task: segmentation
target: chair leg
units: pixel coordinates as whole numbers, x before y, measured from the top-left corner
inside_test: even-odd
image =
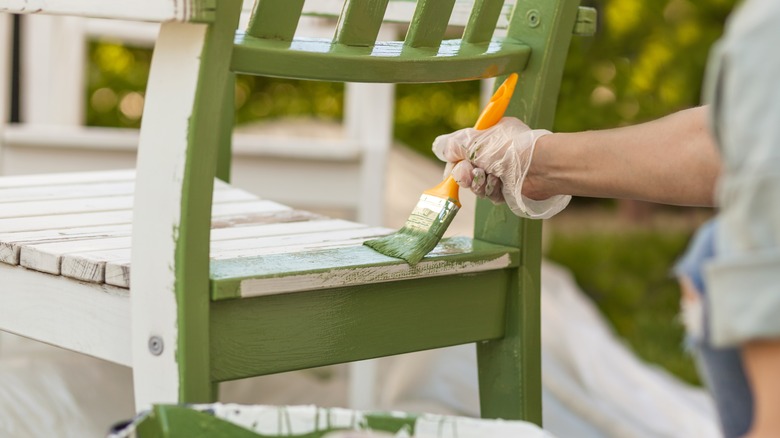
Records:
[[[353,362],[349,364],[348,394],[348,405],[351,409],[362,410],[370,410],[376,408],[376,404],[377,360],[365,360],[363,361]]]
[[[541,394],[541,320],[540,298],[541,264],[541,222],[521,219],[514,216],[505,209],[492,207],[487,201],[479,200],[476,223],[481,225],[475,226],[475,236],[488,241],[516,246],[520,249],[520,266],[510,272],[511,278],[507,292],[505,318],[506,329],[503,338],[477,343],[477,353],[481,413],[482,417],[525,420],[541,425],[542,419]]]
[[[231,174],[232,148],[232,135],[234,123],[235,87],[235,74],[231,72],[225,82],[222,103],[223,109],[220,113],[219,128],[219,143],[217,155],[217,164],[216,177],[225,182],[230,182]]]
[[[538,289],[520,269],[507,298],[507,329],[504,339],[485,341],[477,343],[477,354],[481,416],[485,418],[496,418],[523,420],[542,425],[541,375],[540,303]]]

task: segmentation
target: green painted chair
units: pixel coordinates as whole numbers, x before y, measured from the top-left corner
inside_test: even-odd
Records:
[[[162,22],[146,96],[136,171],[84,173],[0,178],[0,329],[133,367],[136,403],[139,409],[153,403],[208,402],[216,399],[218,382],[466,343],[477,343],[482,416],[541,422],[539,287],[541,223],[518,219],[505,208],[479,203],[474,237],[446,240],[415,268],[361,246],[362,240],[390,232],[345,221],[328,219],[258,198],[228,185],[234,73],[333,81],[417,83],[470,80],[521,72],[521,79],[508,112],[536,127],[551,127],[564,59],[572,33],[592,27],[592,10],[579,10],[577,0],[526,0],[509,7],[507,37],[493,38],[496,23],[507,8],[503,0],[475,0],[461,39],[443,40],[455,0],[419,0],[404,41],[375,41],[390,0],[346,0],[332,40],[294,37],[304,0],[257,0],[247,30],[236,32],[241,0],[62,0],[57,2],[0,0],[0,11],[58,13]]]

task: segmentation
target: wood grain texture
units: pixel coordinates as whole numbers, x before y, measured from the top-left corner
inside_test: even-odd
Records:
[[[130,304],[127,290],[110,286],[81,283],[57,276],[43,274],[23,268],[0,264],[0,276],[3,280],[0,296],[0,329],[123,365],[131,365],[130,345]]]
[[[181,401],[181,377],[179,337],[189,326],[182,323],[176,292],[176,248],[181,219],[182,186],[185,173],[185,159],[189,142],[189,133],[204,49],[209,31],[206,25],[167,23],[162,25],[153,56],[139,143],[137,177],[133,213],[133,257],[137,268],[132,279],[131,304],[133,323],[133,369],[136,405],[140,410],[155,402],[177,403]],[[160,355],[153,355],[148,348],[149,339],[154,336],[165,346]],[[192,383],[203,385],[202,379]]]
[[[416,279],[378,285],[369,285],[290,294],[273,295],[241,300],[227,300],[212,303],[211,334],[212,378],[220,381],[351,361],[501,337],[505,326],[504,311],[508,277],[504,270],[475,274],[456,275],[438,278]]]

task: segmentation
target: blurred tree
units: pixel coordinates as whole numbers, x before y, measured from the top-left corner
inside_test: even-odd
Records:
[[[560,95],[555,130],[570,131],[604,128],[636,123],[659,117],[674,111],[699,104],[702,79],[710,47],[721,34],[726,19],[737,0],[716,0],[705,2],[674,0],[647,2],[632,0],[602,0],[586,2],[599,10],[599,31],[594,38],[574,38],[568,59]]]

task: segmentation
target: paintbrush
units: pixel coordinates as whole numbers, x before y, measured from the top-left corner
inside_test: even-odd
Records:
[[[364,244],[385,255],[402,259],[412,265],[416,264],[435,247],[454,218],[461,205],[459,201],[459,186],[450,174],[446,179],[436,186],[423,192],[420,199],[402,228],[397,232],[380,238],[367,241]],[[475,124],[475,129],[482,130],[493,126],[502,118],[512,96],[517,80],[517,74],[511,73],[495,92]]]

